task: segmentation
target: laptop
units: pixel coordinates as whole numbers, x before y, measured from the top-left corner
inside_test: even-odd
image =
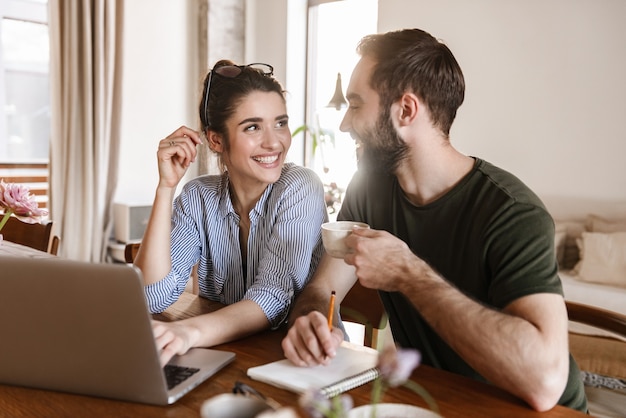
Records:
[[[147,308],[140,271],[134,267],[118,264],[97,264],[56,258],[29,258],[0,256],[0,384],[5,384],[67,392],[158,405],[170,405],[235,359],[235,354],[227,351],[199,348],[191,349],[187,354],[173,358],[165,369],[183,369],[187,379],[168,389],[164,368],[160,365],[151,325],[151,317]]]

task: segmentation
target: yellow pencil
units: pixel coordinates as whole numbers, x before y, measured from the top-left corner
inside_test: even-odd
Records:
[[[332,330],[333,318],[335,299],[336,294],[334,290],[331,293],[329,306],[328,311],[328,318],[327,316],[329,330]]]

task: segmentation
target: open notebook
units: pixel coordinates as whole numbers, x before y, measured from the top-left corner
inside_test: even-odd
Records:
[[[160,366],[139,270],[125,265],[95,264],[54,258],[38,259],[0,256],[0,383],[60,391],[153,404],[168,404],[174,402],[229,363],[234,359],[235,353],[209,349],[192,349],[185,355],[175,357],[167,367],[168,371],[185,367],[190,377],[168,389],[164,369]]]
[[[286,359],[247,369],[247,375],[253,379],[261,381],[298,393],[302,393],[309,389],[319,389],[323,395],[330,398],[364,384],[377,378],[379,373],[377,367],[378,352],[374,349],[346,342],[343,342],[337,350],[337,354],[327,366],[322,365],[314,367],[299,367]]]

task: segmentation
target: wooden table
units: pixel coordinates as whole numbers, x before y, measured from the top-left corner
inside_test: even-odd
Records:
[[[285,329],[265,332],[230,343],[220,345],[215,348],[236,352],[237,357],[234,361],[173,405],[164,407],[147,405],[48,391],[0,385],[0,416],[27,417],[87,416],[92,417],[198,417],[202,403],[207,399],[218,394],[230,392],[236,381],[244,382],[283,405],[296,407],[298,398],[296,394],[247,378],[247,368],[283,358],[280,342],[285,333]],[[508,417],[583,417],[588,416],[570,409],[558,406],[545,413],[535,412],[520,400],[497,388],[477,381],[422,365],[414,371],[412,379],[422,385],[436,399],[443,417]],[[190,293],[184,293],[180,300],[165,312],[154,317],[163,320],[174,320],[219,309],[219,305],[198,297]],[[406,403],[426,407],[425,402],[413,392],[404,388],[388,390],[383,401],[388,402]],[[371,383],[350,391],[356,406],[369,403]]]
[[[7,256],[21,257],[36,258],[47,258],[54,257],[52,254],[34,249],[30,247],[19,244],[4,239],[0,242],[0,255]]]

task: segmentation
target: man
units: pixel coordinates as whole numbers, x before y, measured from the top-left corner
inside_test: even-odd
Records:
[[[366,222],[372,229],[355,229],[346,242],[352,251],[342,260],[324,255],[314,277],[297,300],[290,317],[291,328],[282,343],[286,357],[302,367],[328,362],[344,337],[338,318],[330,331],[324,314],[331,291],[335,289],[338,304],[358,279],[363,286],[378,290],[388,315],[395,342],[401,346],[420,349],[424,363],[495,384],[527,402],[533,409],[544,412],[558,403],[586,412],[586,399],[576,363],[568,352],[567,316],[554,251],[554,222],[538,197],[514,176],[484,161],[461,154],[450,143],[449,130],[463,99],[465,86],[462,71],[449,49],[423,30],[411,29],[364,37],[358,48],[361,58],[355,68],[347,90],[349,107],[340,127],[363,146],[360,167],[349,186],[338,219]]]

